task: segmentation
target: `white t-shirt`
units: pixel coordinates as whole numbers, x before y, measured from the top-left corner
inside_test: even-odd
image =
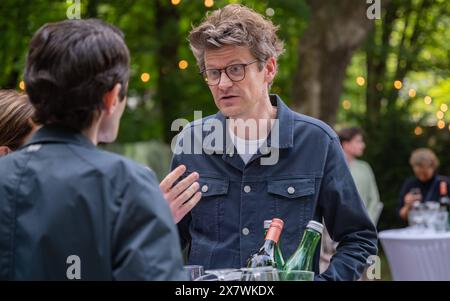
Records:
[[[233,131],[229,128],[228,129],[229,133],[232,141],[235,146],[238,153],[241,157],[245,164],[247,164],[254,154],[256,154],[258,150],[264,142],[266,139],[251,140],[247,140],[239,137],[235,135]]]

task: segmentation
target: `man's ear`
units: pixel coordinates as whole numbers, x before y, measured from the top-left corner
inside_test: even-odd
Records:
[[[8,154],[11,152],[12,152],[10,148],[6,146],[0,146],[0,157]]]
[[[118,104],[120,101],[119,96],[121,88],[121,84],[118,83],[109,91],[104,94],[103,99],[103,108],[107,115],[112,115],[116,109]]]
[[[265,70],[265,75],[266,81],[270,84],[272,83],[274,79],[277,72],[277,63],[274,57],[270,57],[267,61],[265,67],[264,72]]]

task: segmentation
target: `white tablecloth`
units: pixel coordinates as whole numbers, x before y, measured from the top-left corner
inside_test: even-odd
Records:
[[[379,237],[390,266],[393,280],[445,280],[450,281],[450,232],[439,233],[419,231],[405,228],[403,229],[386,230],[379,233]]]

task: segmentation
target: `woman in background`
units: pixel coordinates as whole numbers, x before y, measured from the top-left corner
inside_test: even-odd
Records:
[[[405,180],[400,192],[400,206],[399,215],[403,220],[407,221],[409,211],[412,207],[415,201],[419,201],[423,203],[432,201],[439,202],[440,194],[440,183],[443,182],[448,186],[450,185],[449,180],[447,177],[437,174],[436,172],[439,166],[439,160],[432,150],[425,148],[419,148],[412,152],[409,162],[413,170],[415,176]]]
[[[28,99],[27,95],[13,90],[0,90],[0,157],[16,150],[26,142],[39,127],[33,122],[34,109]]]

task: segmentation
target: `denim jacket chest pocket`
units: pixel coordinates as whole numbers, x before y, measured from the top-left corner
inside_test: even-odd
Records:
[[[315,189],[315,178],[309,178],[275,179],[268,179],[267,188],[270,198],[274,205],[276,217],[281,218],[284,222],[284,228],[282,233],[281,240],[287,241],[281,245],[288,249],[282,251],[288,254],[293,253],[301,238],[300,236],[309,220],[313,219],[313,213]]]

